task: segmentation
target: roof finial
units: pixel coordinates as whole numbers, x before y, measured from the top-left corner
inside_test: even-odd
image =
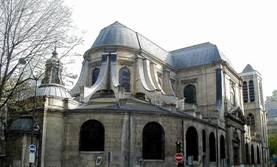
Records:
[[[55,41],[54,50],[52,53],[52,56],[53,58],[57,58],[56,46],[57,42],[58,41]]]

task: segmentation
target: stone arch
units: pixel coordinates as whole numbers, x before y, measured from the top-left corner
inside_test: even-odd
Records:
[[[193,156],[193,160],[196,161],[198,161],[198,153],[199,155],[198,148],[198,135],[197,131],[195,127],[192,126],[188,128],[186,134],[186,158],[187,160],[189,156]]]
[[[165,137],[164,129],[159,123],[155,122],[150,122],[146,124],[143,129],[143,134],[142,138],[143,140],[142,144],[143,143],[142,147],[143,159],[164,159],[164,155]]]
[[[82,151],[104,151],[105,134],[105,130],[104,127],[101,122],[100,122],[96,120],[88,120],[82,124],[80,131],[79,150]]]

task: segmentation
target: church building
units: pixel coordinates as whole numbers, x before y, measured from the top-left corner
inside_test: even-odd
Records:
[[[31,143],[36,144],[35,165],[43,167],[161,167],[188,166],[210,167],[239,166],[268,166],[268,153],[266,115],[264,104],[261,74],[248,64],[240,74],[235,70],[230,62],[225,56],[215,45],[208,42],[171,51],[167,51],[137,32],[117,22],[102,29],[91,47],[84,53],[82,67],[77,84],[70,90],[65,89],[61,78],[62,64],[55,50],[51,58],[46,62],[45,75],[35,93],[34,97],[24,100],[24,104],[31,104],[34,99],[36,103],[34,111],[32,105],[25,105],[25,111],[32,111],[13,119],[7,131],[6,162],[15,167],[28,166],[30,160],[28,147]],[[175,157],[176,153],[184,156],[183,161],[176,162]]]

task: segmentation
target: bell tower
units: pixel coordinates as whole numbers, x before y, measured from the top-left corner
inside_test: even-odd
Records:
[[[247,131],[246,134],[248,131],[249,140],[250,144],[253,142],[260,143],[255,145],[255,155],[259,151],[259,155],[262,155],[261,162],[265,162],[266,161],[267,149],[267,124],[265,107],[264,103],[262,83],[262,78],[261,74],[257,71],[249,64],[247,64],[247,65],[244,69],[240,75],[242,77],[243,81],[242,87],[244,107],[245,114],[247,127]],[[256,162],[260,161],[258,155],[255,156]]]

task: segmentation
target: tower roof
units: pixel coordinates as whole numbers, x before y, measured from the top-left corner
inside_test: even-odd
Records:
[[[250,64],[249,65],[248,63],[244,69],[243,69],[242,73],[253,72],[257,71],[255,70],[254,69]]]

